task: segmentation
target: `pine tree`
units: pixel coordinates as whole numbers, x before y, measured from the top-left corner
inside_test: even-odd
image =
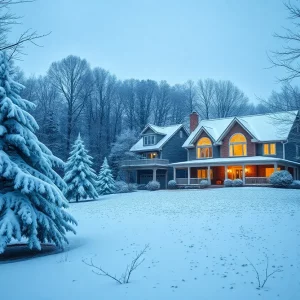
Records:
[[[88,155],[88,151],[86,150],[83,142],[79,134],[77,139],[72,147],[72,151],[70,152],[70,156],[65,166],[65,175],[64,179],[67,185],[65,192],[66,198],[70,200],[75,198],[77,202],[80,198],[86,199],[87,197],[94,198],[99,197],[95,188],[96,184],[96,175],[92,167],[92,157]]]
[[[105,158],[100,170],[98,177],[98,181],[97,188],[99,195],[105,195],[113,193],[115,190],[115,182],[113,178],[112,173],[109,166],[106,158]]]
[[[0,52],[0,253],[4,252],[7,245],[13,239],[19,240],[26,238],[30,249],[41,249],[41,243],[52,242],[62,248],[67,241],[66,236],[67,231],[75,232],[71,224],[77,224],[73,217],[66,212],[68,204],[61,190],[65,188],[65,184],[61,177],[52,168],[56,166],[64,166],[63,162],[54,156],[50,150],[37,139],[35,132],[39,129],[35,120],[27,111],[34,108],[34,104],[20,97],[21,91],[24,87],[11,79],[10,65],[5,52]]]

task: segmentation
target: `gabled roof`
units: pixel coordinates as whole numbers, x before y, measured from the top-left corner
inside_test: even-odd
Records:
[[[205,129],[213,139],[215,142],[220,142],[228,130],[237,122],[259,142],[276,141],[285,141],[287,139],[297,115],[299,111],[289,111],[287,112],[283,112],[266,114],[224,118],[205,120],[201,120],[197,128],[193,131],[185,142],[183,147],[193,147],[194,143],[202,129]]]
[[[139,141],[134,145],[132,147],[129,151],[134,151],[138,152],[142,151],[146,151],[161,150],[161,149],[166,143],[178,130],[183,129],[188,135],[188,133],[186,129],[183,124],[179,124],[170,126],[162,127],[151,124],[148,124],[142,132],[141,134],[143,134],[149,128],[158,134],[163,135],[163,137],[158,143],[154,145],[144,146],[143,143],[143,137],[141,137]]]

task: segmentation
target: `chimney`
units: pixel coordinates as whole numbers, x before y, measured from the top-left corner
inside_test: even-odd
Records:
[[[199,121],[199,116],[197,112],[193,111],[190,115],[190,133],[194,131],[198,125]]]

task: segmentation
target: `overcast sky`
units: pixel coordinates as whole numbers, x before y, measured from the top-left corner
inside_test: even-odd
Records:
[[[13,8],[16,13],[24,16],[23,23],[14,33],[20,32],[26,28],[36,29],[40,33],[52,32],[50,36],[46,37],[39,41],[43,46],[42,48],[31,46],[26,47],[27,54],[19,64],[26,74],[45,74],[52,62],[59,60],[71,54],[86,58],[92,67],[99,66],[108,70],[120,79],[134,78],[139,79],[167,80],[170,84],[183,83],[189,79],[195,80],[207,78],[232,80],[253,101],[257,97],[267,97],[273,89],[280,89],[275,77],[281,74],[279,70],[267,69],[270,65],[267,56],[267,51],[280,48],[281,43],[272,36],[274,32],[283,32],[282,27],[288,24],[287,13],[281,0],[129,0],[37,0],[36,2],[17,5]]]

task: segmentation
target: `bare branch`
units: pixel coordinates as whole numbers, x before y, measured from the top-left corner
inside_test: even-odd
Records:
[[[125,271],[118,280],[115,274],[114,276],[102,269],[102,267],[97,266],[94,264],[92,258],[89,263],[85,260],[82,260],[83,263],[97,270],[92,270],[95,274],[108,277],[120,284],[128,284],[131,276],[134,270],[135,270],[143,263],[145,259],[140,260],[141,256],[145,254],[149,247],[149,244],[146,244],[142,251],[136,254],[136,256],[130,264],[126,267]]]

